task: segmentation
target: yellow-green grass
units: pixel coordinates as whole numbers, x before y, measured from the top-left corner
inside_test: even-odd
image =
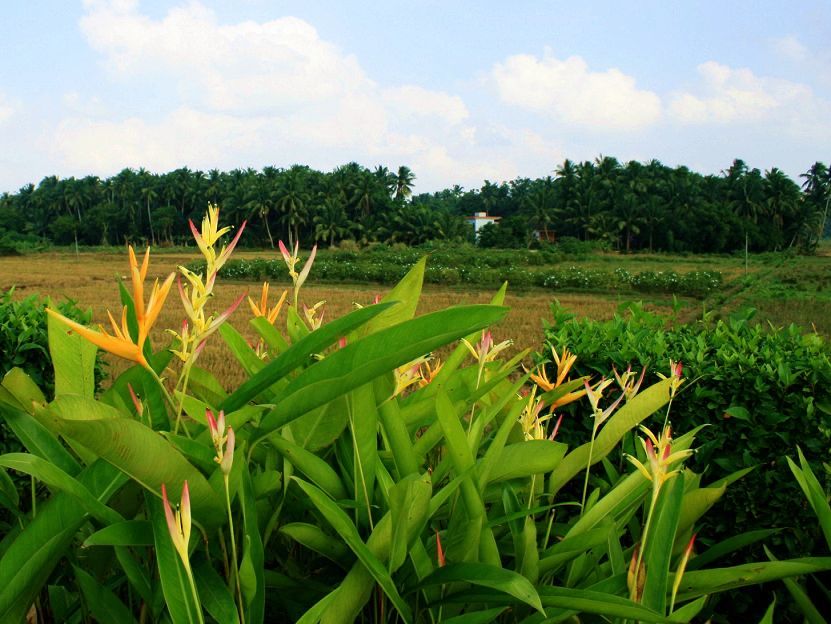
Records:
[[[0,287],[16,286],[15,296],[21,298],[31,294],[48,295],[57,300],[66,297],[74,300],[82,307],[91,307],[95,322],[105,322],[107,310],[121,310],[116,278],[127,279],[127,253],[91,252],[47,252],[25,256],[0,258]],[[538,291],[512,293],[509,288],[506,304],[511,308],[507,317],[493,332],[497,340],[514,339],[513,353],[526,348],[539,351],[543,336],[543,320],[550,320],[550,306],[555,296],[570,310],[579,315],[599,319],[610,318],[623,299],[609,295],[558,294]],[[377,285],[315,285],[313,272],[300,298],[309,305],[326,300],[324,320],[335,318],[353,309],[354,303],[369,304],[377,294],[383,294],[387,288]],[[422,297],[418,314],[434,311],[451,305],[488,302],[494,293],[488,291],[426,285]],[[200,364],[214,373],[227,388],[240,383],[243,373],[218,335],[213,335],[200,359]],[[179,296],[173,288],[151,337],[157,347],[169,343],[163,328],[179,328],[184,316]],[[240,293],[249,293],[258,299],[260,285],[247,282],[220,281],[215,288],[216,296],[210,308],[217,311],[225,310]],[[193,255],[178,253],[151,254],[149,279],[162,278],[178,266],[194,259]],[[236,311],[230,322],[252,343],[256,336],[248,325],[251,314],[247,302]],[[119,373],[128,364],[108,357],[113,373]],[[287,281],[272,287],[272,301],[288,285]],[[244,252],[237,257],[274,256],[269,252]],[[277,322],[278,328],[285,319],[284,310]]]

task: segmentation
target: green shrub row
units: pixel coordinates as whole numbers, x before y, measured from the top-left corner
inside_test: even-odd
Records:
[[[472,284],[486,288],[497,287],[506,280],[513,288],[539,287],[555,290],[632,290],[640,292],[668,293],[683,296],[703,297],[721,287],[722,274],[710,271],[694,271],[683,274],[672,271],[649,271],[633,272],[620,268],[612,271],[571,266],[561,269],[538,270],[503,264],[497,267],[483,267],[441,262],[434,258],[425,275],[425,282],[444,285]],[[326,281],[370,282],[384,284],[395,284],[407,271],[410,265],[387,262],[387,258],[377,259],[370,255],[354,260],[347,257],[347,253],[340,252],[318,258],[315,265],[316,279]],[[244,259],[229,261],[220,272],[220,276],[227,279],[261,281],[287,278],[285,266],[280,260]],[[197,271],[204,271],[204,264],[194,263],[187,268]]]
[[[608,322],[576,319],[555,303],[553,307],[554,323],[546,329],[546,355],[552,346],[560,352],[565,346],[577,355],[576,373],[593,375],[594,379],[612,376],[611,363],[620,371],[631,364],[636,371],[647,366],[647,379],[655,379],[655,373],[668,374],[668,360],[682,361],[685,382],[673,407],[672,424],[678,431],[688,431],[698,425],[708,425],[698,434],[699,444],[693,467],[714,481],[742,468],[757,468],[729,488],[720,505],[721,513],[708,515],[708,532],[716,539],[741,531],[773,526],[784,529],[776,538],[793,555],[809,551],[819,537],[812,513],[801,504],[799,488],[792,478],[785,459],[799,445],[826,487],[831,483],[827,466],[831,458],[831,369],[829,345],[817,334],[804,334],[796,325],[780,329],[752,323],[752,309],[725,320],[706,319],[688,324],[672,324],[670,319],[645,312],[639,305],[629,305]],[[560,434],[566,441],[584,439],[589,423],[569,420]]]

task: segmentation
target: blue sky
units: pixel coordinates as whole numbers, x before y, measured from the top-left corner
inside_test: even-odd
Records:
[[[831,2],[435,2],[279,2],[271,0],[43,0],[3,4],[0,16],[0,193],[49,176],[111,175],[127,166],[161,172],[184,166],[201,170],[305,163],[324,170],[354,160],[371,167],[409,165],[417,174],[416,191],[431,191],[457,183],[469,188],[491,181],[550,174],[563,159],[590,160],[601,154],[687,166],[705,173],[718,173],[737,156],[762,169],[778,166],[794,177],[817,161],[831,158]]]

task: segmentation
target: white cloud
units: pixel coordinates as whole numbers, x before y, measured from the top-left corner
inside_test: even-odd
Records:
[[[798,116],[800,110],[814,101],[812,90],[806,85],[776,78],[756,76],[751,70],[744,68],[735,69],[713,61],[709,61],[697,67],[702,86],[700,94],[682,92],[675,95],[670,104],[670,111],[673,118],[685,124],[716,123],[749,123],[782,116]]]
[[[407,118],[434,117],[445,121],[450,124],[460,123],[469,117],[469,111],[460,97],[441,92],[433,91],[412,85],[387,89],[383,93],[384,101],[390,105],[397,113]]]
[[[572,56],[560,61],[547,50],[542,58],[527,54],[511,56],[492,68],[490,75],[502,100],[507,103],[548,115],[558,121],[568,124],[576,124],[600,130],[635,130],[654,123],[661,118],[661,99],[653,92],[637,88],[634,78],[614,68],[603,71],[592,71],[580,56]]]
[[[806,46],[796,37],[791,35],[772,40],[774,50],[781,56],[791,61],[800,62],[807,60],[809,57],[809,52]]]
[[[12,102],[4,95],[0,92],[0,124],[2,124],[9,120],[14,114],[17,110],[17,106]]]
[[[320,37],[313,25],[292,16],[261,22],[221,23],[212,10],[194,0],[171,9],[158,20],[146,16],[134,0],[84,0],[87,12],[79,24],[90,46],[101,55],[102,64],[113,81],[144,85],[153,92],[171,94],[172,108],[152,117],[106,118],[83,108],[92,101],[71,92],[64,100],[74,115],[61,123],[55,134],[53,152],[72,168],[111,172],[130,165],[162,170],[185,165],[206,168],[305,162],[321,168],[356,159],[370,166],[376,158],[393,167],[392,157],[416,168],[420,163],[451,176],[453,166],[460,172],[476,170],[479,156],[470,149],[476,128],[464,123],[471,114],[460,96],[415,85],[381,86],[366,75],[357,58]],[[439,174],[417,170],[420,182],[431,179],[438,184]]]

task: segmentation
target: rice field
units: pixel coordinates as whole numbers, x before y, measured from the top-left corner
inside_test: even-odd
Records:
[[[16,257],[0,257],[0,289],[15,286],[15,296],[22,298],[32,294],[47,295],[55,299],[70,298],[85,308],[92,308],[95,322],[105,322],[107,310],[121,309],[116,278],[127,279],[127,258],[125,253],[95,252],[76,253],[60,251]],[[538,291],[510,292],[505,300],[511,311],[494,332],[494,338],[500,341],[509,338],[514,339],[513,354],[525,348],[539,350],[543,336],[543,320],[550,320],[551,293]],[[324,320],[337,317],[353,309],[355,303],[368,304],[386,289],[375,285],[315,285],[313,271],[301,294],[303,301],[309,305],[326,300]],[[423,314],[453,305],[490,302],[493,292],[427,285],[424,290],[418,312]],[[218,334],[212,336],[200,359],[200,365],[212,371],[226,387],[233,387],[242,380],[243,373]],[[556,298],[576,314],[597,319],[611,318],[622,299],[608,295],[563,293]],[[163,328],[179,328],[184,315],[174,287],[151,337],[156,348],[167,343]],[[259,284],[225,281],[217,284],[213,310],[225,310],[240,293],[249,293],[255,298],[259,298]],[[192,255],[181,253],[152,253],[148,279],[163,278],[179,265],[194,260]],[[245,303],[235,313],[230,322],[252,342],[256,336],[247,324],[252,314]],[[118,373],[127,364],[110,357],[111,371]],[[243,252],[236,257],[274,256],[269,252]],[[283,284],[273,284],[271,293],[274,298],[289,284],[288,280]],[[284,319],[284,310],[276,326]]]

